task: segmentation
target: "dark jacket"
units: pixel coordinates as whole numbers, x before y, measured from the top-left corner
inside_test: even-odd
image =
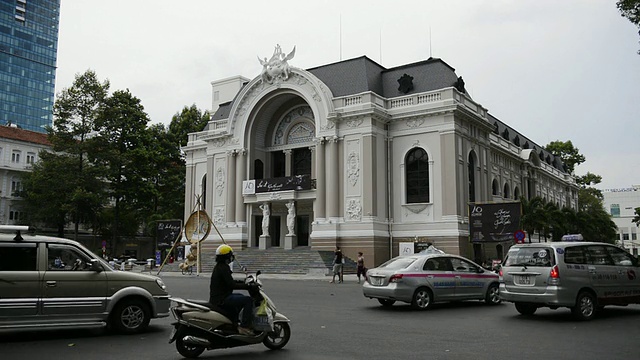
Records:
[[[236,289],[249,289],[243,282],[234,280],[232,276],[232,272],[228,264],[220,262],[215,265],[212,273],[210,285],[210,294],[209,303],[215,305],[221,305],[226,298]]]

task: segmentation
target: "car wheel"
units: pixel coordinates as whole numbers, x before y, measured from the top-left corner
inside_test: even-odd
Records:
[[[537,308],[535,305],[526,303],[515,303],[515,307],[518,312],[522,315],[523,315],[527,316],[532,315],[536,312]]]
[[[291,330],[289,324],[285,322],[278,322],[273,324],[273,331],[268,333],[266,337],[264,338],[263,343],[266,347],[272,350],[277,350],[283,348],[288,342],[290,338],[291,334]]]
[[[184,342],[184,336],[180,336],[176,341],[176,348],[179,354],[186,358],[196,358],[204,352],[205,348],[202,346],[190,344]]]
[[[497,284],[494,284],[490,285],[487,291],[485,298],[485,302],[490,305],[497,305],[501,303],[501,300],[499,294],[499,288]]]
[[[124,300],[116,305],[111,315],[111,327],[120,333],[129,334],[137,333],[141,332],[147,328],[150,321],[150,313],[149,306],[141,300]]]
[[[396,301],[395,300],[383,299],[378,299],[378,301],[381,305],[385,307],[389,307],[393,305]]]
[[[571,309],[574,317],[579,320],[584,321],[591,320],[595,315],[597,307],[597,303],[595,298],[593,294],[584,290],[583,292],[580,292],[577,298],[575,306]]]
[[[412,301],[412,305],[415,309],[422,310],[426,310],[431,304],[432,300],[432,296],[430,290],[426,288],[420,288],[415,291]]]

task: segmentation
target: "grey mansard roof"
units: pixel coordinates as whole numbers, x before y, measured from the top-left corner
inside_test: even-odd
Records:
[[[398,90],[399,84],[398,79],[405,74],[413,77],[413,89],[407,94],[425,92],[450,87],[456,82],[457,78],[454,69],[440,59],[435,58],[387,69],[365,56],[313,68],[307,69],[329,87],[335,97],[339,97],[371,91],[385,98],[392,98],[407,95]]]

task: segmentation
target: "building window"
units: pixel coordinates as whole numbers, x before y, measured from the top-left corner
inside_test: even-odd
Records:
[[[622,236],[622,240],[629,240],[629,233],[625,233],[623,232]]]
[[[293,164],[292,168],[293,172],[292,175],[311,175],[311,152],[309,148],[299,148],[293,150]]]
[[[492,185],[492,194],[495,195],[499,195],[500,191],[499,192],[499,187],[497,179],[494,179]]]
[[[508,183],[505,183],[503,190],[503,198],[505,199],[509,199],[510,195],[510,191]]]
[[[16,150],[12,152],[12,163],[20,163],[20,158],[21,152]]]
[[[420,148],[415,148],[408,152],[405,161],[406,167],[406,199],[407,203],[429,203],[429,164],[427,152]]]
[[[21,183],[21,181],[19,180],[12,180],[11,185],[11,193],[13,196],[17,196],[17,194],[16,193],[22,190]]]
[[[35,153],[27,153],[26,158],[26,163],[29,164],[34,164],[35,162]]]

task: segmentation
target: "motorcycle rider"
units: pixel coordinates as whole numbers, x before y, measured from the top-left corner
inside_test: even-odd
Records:
[[[255,335],[251,329],[253,314],[253,299],[249,296],[236,293],[232,291],[238,289],[250,290],[250,286],[239,280],[233,280],[230,263],[234,261],[233,249],[229,245],[223,244],[216,249],[215,265],[212,273],[210,285],[210,293],[209,304],[217,305],[232,312],[237,315],[242,309],[242,318],[237,329],[239,334],[246,335]]]

